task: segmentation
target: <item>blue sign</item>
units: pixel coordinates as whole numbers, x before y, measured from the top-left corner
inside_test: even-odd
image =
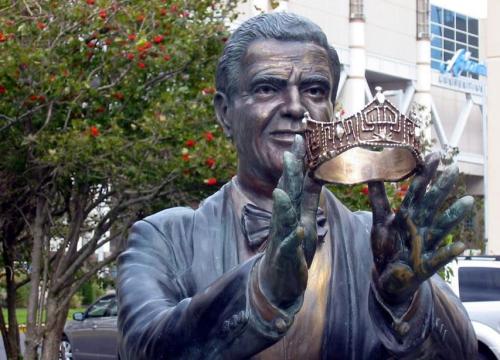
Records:
[[[441,63],[440,68],[441,73],[450,73],[454,76],[458,76],[465,72],[478,75],[487,76],[487,69],[485,63],[480,63],[470,60],[471,53],[463,49],[459,49],[454,55],[451,59],[444,63]]]

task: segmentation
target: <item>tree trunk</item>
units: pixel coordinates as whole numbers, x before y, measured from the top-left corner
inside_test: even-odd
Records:
[[[46,306],[47,320],[45,330],[45,334],[41,360],[53,360],[58,358],[59,345],[69,309],[70,302],[68,296],[63,297],[63,300],[58,299],[50,292],[48,293]]]
[[[30,289],[27,313],[27,329],[25,343],[26,347],[25,352],[25,359],[30,360],[36,360],[38,348],[41,343],[41,333],[40,324],[37,323],[37,316],[39,301],[39,288],[41,275],[42,261],[43,245],[45,234],[47,215],[46,199],[43,195],[39,195],[37,200],[36,209],[36,214],[34,224],[32,228],[33,246],[31,256],[31,270]]]
[[[6,277],[7,313],[7,318],[8,328],[2,313],[0,323],[4,345],[8,360],[9,359],[20,359],[20,347],[18,323],[17,321],[16,312],[17,289],[14,268],[15,264],[14,261],[16,257],[16,236],[18,232],[15,230],[16,224],[11,223],[6,226],[2,243],[3,247],[3,259]]]

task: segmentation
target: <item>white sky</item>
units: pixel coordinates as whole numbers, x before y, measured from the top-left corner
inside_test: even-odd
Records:
[[[477,18],[487,18],[487,0],[431,0],[432,4],[466,15]],[[488,0],[491,1],[499,1],[497,0]]]

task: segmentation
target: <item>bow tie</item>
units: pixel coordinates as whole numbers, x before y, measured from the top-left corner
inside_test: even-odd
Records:
[[[271,212],[267,211],[249,203],[243,207],[242,216],[242,222],[243,232],[246,237],[249,247],[253,250],[257,249],[267,240],[270,230]],[[323,242],[326,234],[327,234],[326,219],[324,212],[321,208],[318,208],[317,215],[317,233],[319,242]]]

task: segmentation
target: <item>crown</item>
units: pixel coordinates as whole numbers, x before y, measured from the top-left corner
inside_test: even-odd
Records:
[[[420,149],[419,132],[419,127],[416,121],[404,115],[390,102],[384,97],[381,87],[376,87],[377,92],[373,100],[361,110],[345,118],[338,112],[330,123],[313,120],[308,112],[304,113],[306,150],[309,168],[313,170],[314,177],[327,182],[343,184],[355,184],[374,180],[389,181],[400,181],[412,175],[423,162]]]

